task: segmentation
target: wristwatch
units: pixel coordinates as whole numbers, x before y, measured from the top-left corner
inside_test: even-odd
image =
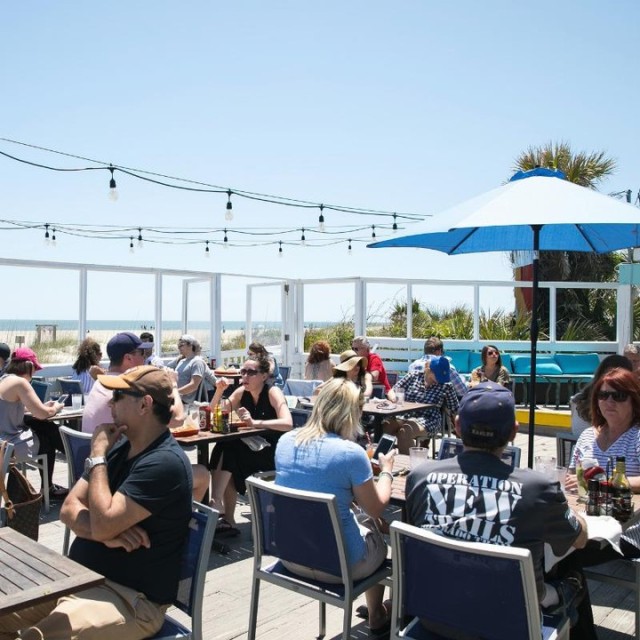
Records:
[[[107,462],[105,456],[99,456],[97,457],[88,457],[85,461],[84,469],[85,473],[89,473],[95,467],[99,465],[106,464]]]

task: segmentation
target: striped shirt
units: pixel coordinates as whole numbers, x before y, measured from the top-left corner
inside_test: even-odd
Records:
[[[596,441],[597,433],[595,427],[587,428],[581,433],[575,446],[569,469],[575,470],[577,462],[586,457],[595,458],[600,466],[606,470],[609,458],[615,467],[615,457],[624,455],[627,476],[640,476],[640,430],[639,426],[633,426],[623,433],[606,451],[602,451]]]

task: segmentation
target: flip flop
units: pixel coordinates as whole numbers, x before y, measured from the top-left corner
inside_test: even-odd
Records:
[[[240,535],[240,530],[232,525],[224,518],[219,518],[218,521],[215,532],[215,536],[220,538],[225,537],[235,537]]]

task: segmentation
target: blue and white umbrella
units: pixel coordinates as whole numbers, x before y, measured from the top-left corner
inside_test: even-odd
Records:
[[[531,360],[529,442],[529,467],[533,462],[533,443],[536,395],[535,386],[538,327],[537,309],[539,280],[538,269],[539,251],[573,251],[603,253],[640,246],[640,212],[636,207],[568,181],[561,172],[545,169],[536,169],[515,174],[507,184],[466,201],[435,216],[428,224],[424,232],[368,244],[369,248],[416,247],[437,250],[451,255],[484,252],[533,251],[532,313],[531,322]]]

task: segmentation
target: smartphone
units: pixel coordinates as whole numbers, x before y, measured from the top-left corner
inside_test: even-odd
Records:
[[[396,437],[387,434],[383,434],[377,446],[372,459],[374,463],[378,464],[378,458],[379,454],[385,455],[395,446],[396,442]]]
[[[55,401],[64,405],[69,396],[69,394],[61,394]]]

